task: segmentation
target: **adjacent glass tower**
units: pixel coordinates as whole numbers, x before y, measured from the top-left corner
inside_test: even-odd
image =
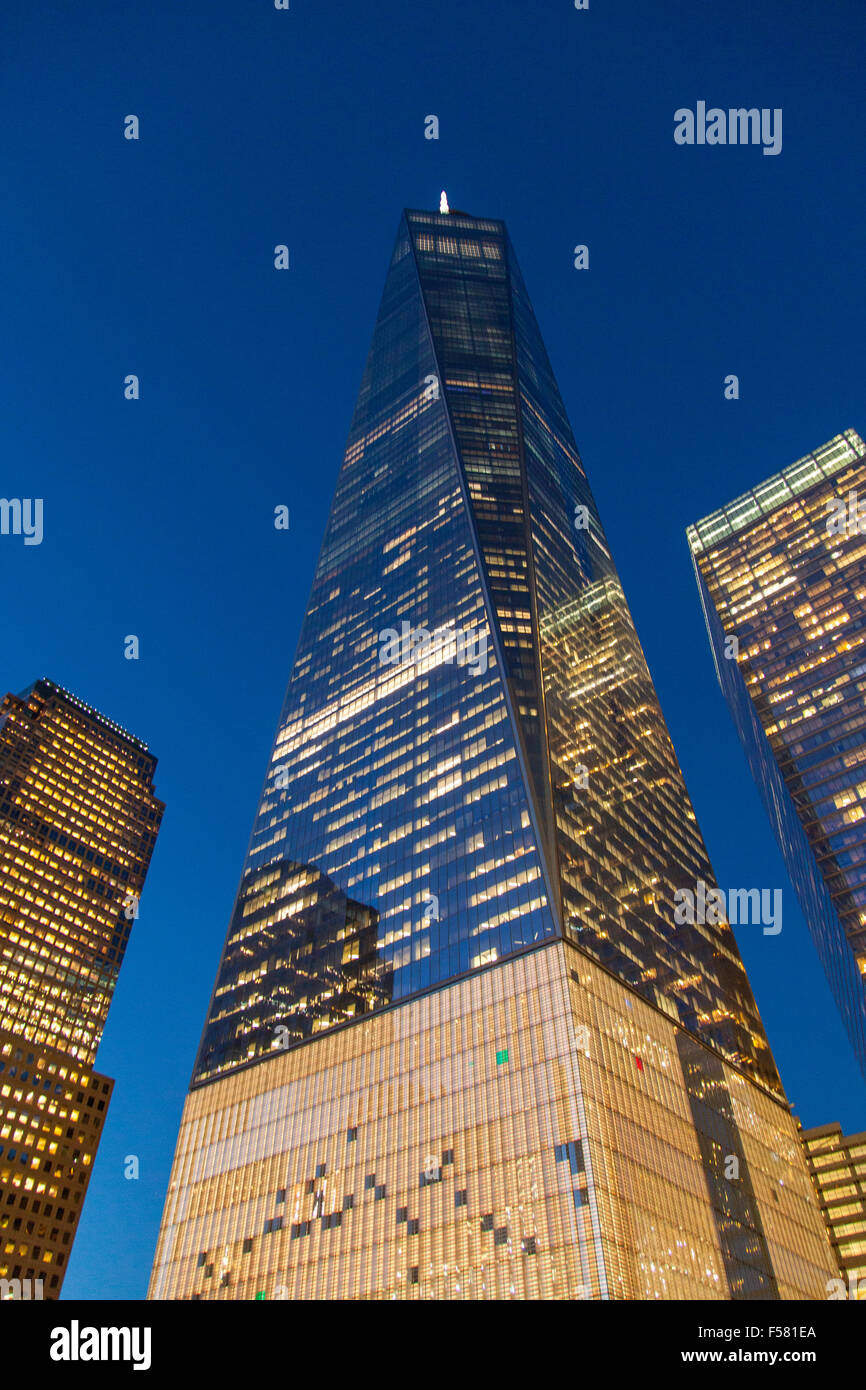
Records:
[[[824,969],[862,1070],[866,1076],[866,644],[866,448],[854,430],[848,430],[687,531],[718,676]]]
[[[152,789],[156,760],[146,745],[54,683],[43,678],[19,695],[8,694],[0,705],[0,1278],[1,1296],[58,1298],[114,1083],[92,1069],[164,809]]]
[[[513,251],[502,222],[458,214],[404,213],[183,1117],[151,1284],[151,1298],[611,1298],[820,1297],[835,1269],[784,1096],[730,927],[675,925],[674,892],[713,875]]]

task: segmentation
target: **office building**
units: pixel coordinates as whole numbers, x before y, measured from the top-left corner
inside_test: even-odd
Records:
[[[843,1279],[843,1288],[835,1291],[838,1297],[866,1300],[866,1132],[848,1136],[843,1136],[841,1125],[835,1123],[801,1131],[801,1137],[820,1204]]]
[[[96,1054],[164,809],[152,789],[156,760],[143,743],[51,681],[41,679],[20,695],[7,695],[0,705],[0,1284],[7,1297],[58,1298],[114,1083],[94,1070]]]
[[[154,1299],[677,1299],[821,1297],[833,1264],[799,1143],[730,926],[674,923],[674,892],[713,875],[505,225],[462,213],[405,212],[401,223],[181,1125],[149,1293]]]
[[[818,954],[861,1068],[866,1073],[866,641],[866,447],[854,430],[847,431],[687,530],[718,677]],[[863,498],[863,528],[861,532],[857,492]]]

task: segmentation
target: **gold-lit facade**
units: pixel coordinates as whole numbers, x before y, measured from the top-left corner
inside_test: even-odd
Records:
[[[21,695],[7,695],[0,706],[0,1279],[41,1281],[46,1299],[59,1294],[113,1083],[92,1070],[120,965],[134,920],[163,810],[152,789],[156,760],[144,744],[52,682],[39,680]]]
[[[821,1299],[835,1271],[789,1109],[573,947],[559,940],[195,1089],[186,1101],[149,1293],[154,1299]]]
[[[114,1083],[57,1049],[32,1045],[18,1036],[0,1029],[0,1280],[7,1280],[13,1298],[30,1296],[56,1300],[61,1288]]]
[[[408,211],[402,219],[186,1105],[151,1287],[151,1297],[271,1297],[272,1278],[293,1297],[574,1297],[577,1286],[590,1298],[812,1296],[830,1251],[784,1106],[783,1092],[730,925],[674,922],[675,893],[713,874],[505,225],[492,219]],[[601,1036],[633,1015],[664,1054],[665,1101],[645,1089],[652,1062],[607,1053]],[[774,1136],[772,1164],[749,1140],[747,1115],[762,1114]],[[571,1040],[588,1027],[592,1112]],[[441,1162],[443,1177],[419,1186],[420,1161]],[[673,1112],[681,1117],[671,1146],[663,1143]],[[785,1194],[764,1182],[775,1163]]]
[[[861,1067],[866,1076],[866,446],[856,431],[848,430],[687,531],[718,676],[823,967]]]
[[[837,1291],[849,1299],[866,1300],[866,1132],[845,1136],[840,1124],[830,1124],[801,1131],[800,1136],[808,1161],[811,1174],[843,1280],[844,1289]]]

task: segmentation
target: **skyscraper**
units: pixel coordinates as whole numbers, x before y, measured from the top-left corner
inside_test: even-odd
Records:
[[[835,1270],[798,1141],[730,927],[674,924],[675,889],[712,873],[512,247],[500,220],[409,211],[401,223],[184,1113],[149,1290],[152,1298],[819,1298]]]
[[[822,964],[861,1067],[866,1076],[866,704],[866,509],[861,523],[858,490],[866,503],[866,445],[851,429],[687,530],[719,680]]]
[[[114,1083],[92,1069],[163,812],[152,786],[156,760],[143,743],[49,680],[39,680],[20,695],[8,694],[0,705],[0,1280],[9,1296],[58,1298]]]
[[[866,1301],[866,1132],[845,1136],[840,1125],[835,1123],[801,1131],[800,1135],[831,1241],[844,1281],[844,1289],[835,1289],[835,1295]]]

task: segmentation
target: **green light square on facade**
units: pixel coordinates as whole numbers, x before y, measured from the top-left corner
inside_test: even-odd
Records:
[[[508,1049],[504,1049],[496,1053],[496,1064],[500,1065],[508,1061]]]

